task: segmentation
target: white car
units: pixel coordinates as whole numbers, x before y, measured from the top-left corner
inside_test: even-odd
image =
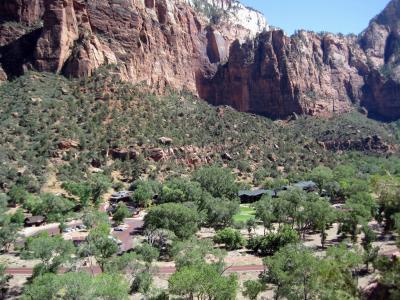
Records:
[[[122,245],[122,241],[112,236],[109,236],[109,239],[113,241],[119,245]]]

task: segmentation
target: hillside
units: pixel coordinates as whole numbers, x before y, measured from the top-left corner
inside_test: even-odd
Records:
[[[237,112],[227,107],[212,107],[189,93],[169,91],[164,97],[150,93],[144,86],[134,86],[121,80],[113,70],[100,69],[89,79],[69,80],[57,75],[42,73],[30,73],[0,86],[1,111],[0,124],[2,128],[1,143],[1,188],[6,191],[15,182],[25,184],[33,191],[37,191],[45,181],[49,166],[56,167],[60,181],[66,178],[77,180],[86,176],[91,167],[102,168],[108,175],[113,171],[120,171],[122,180],[131,181],[141,175],[164,178],[172,174],[188,174],[202,165],[223,164],[240,170],[246,180],[253,177],[254,173],[275,176],[281,172],[286,176],[296,177],[322,163],[333,166],[339,161],[352,160],[347,154],[354,150],[361,155],[398,155],[398,130],[395,124],[378,123],[355,111],[326,118],[304,117],[291,121],[274,121],[258,116]]]

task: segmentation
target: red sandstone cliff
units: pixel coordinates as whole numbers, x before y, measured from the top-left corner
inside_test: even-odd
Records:
[[[353,102],[360,100],[364,83],[363,76],[369,72],[366,55],[359,46],[355,37],[340,37],[329,34],[323,36],[303,31],[289,38],[280,29],[260,34],[256,39],[243,44],[237,43],[233,44],[231,48],[228,62],[220,67],[217,73],[213,78],[203,81],[199,86],[200,96],[217,105],[228,104],[242,111],[254,112],[273,117],[284,117],[293,113],[324,114],[333,111],[339,112],[349,110]]]
[[[0,61],[11,76],[20,75],[24,69],[34,68],[40,71],[57,72],[69,76],[90,76],[93,70],[104,64],[116,64],[123,78],[134,83],[143,82],[153,87],[158,91],[162,91],[167,85],[179,89],[186,88],[196,93],[196,78],[213,73],[214,64],[226,58],[230,44],[236,39],[243,39],[250,35],[250,30],[238,24],[222,23],[213,27],[208,26],[210,20],[198,14],[184,0],[123,0],[119,1],[97,0],[88,1],[78,0],[8,0],[3,9],[14,10],[14,15],[5,14],[7,18],[28,25],[42,20],[44,27],[35,33],[39,35],[38,40],[32,40],[33,49],[32,53],[22,53],[15,59],[15,53],[19,51],[25,32],[8,34],[12,27],[7,30],[2,27],[4,33],[0,39],[0,43],[4,45],[0,51],[4,55]],[[22,1],[23,5],[38,9],[36,14],[25,16],[18,3]]]
[[[281,30],[264,31],[253,39],[255,32],[269,28],[257,12],[248,10],[233,0],[204,0],[204,5],[215,5],[219,12],[218,23],[193,9],[193,1],[189,0],[5,0],[0,3],[0,81],[20,75],[30,69],[61,73],[67,76],[90,76],[95,68],[107,64],[115,64],[123,78],[134,83],[144,82],[160,93],[168,86],[179,89],[184,88],[198,94],[212,104],[228,104],[239,110],[281,118],[295,113],[326,115],[351,109],[355,103],[366,107],[371,115],[387,119],[396,119],[400,117],[399,81],[400,77],[399,25],[400,15],[400,0],[393,0],[383,12],[370,22],[369,27],[359,36],[340,36],[329,34],[320,35],[302,31],[288,38]],[[8,21],[18,22],[23,26],[15,26]]]

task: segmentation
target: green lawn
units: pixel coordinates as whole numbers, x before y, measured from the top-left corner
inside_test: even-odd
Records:
[[[253,208],[246,205],[242,205],[241,204],[239,213],[234,216],[234,221],[237,222],[245,222],[254,217],[255,215],[255,211]]]

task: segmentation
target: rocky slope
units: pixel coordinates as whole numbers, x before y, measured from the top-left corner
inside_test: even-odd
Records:
[[[29,69],[57,73],[77,77],[90,76],[97,67],[106,64],[116,64],[122,78],[133,83],[145,83],[158,92],[164,92],[167,86],[178,89],[186,89],[217,105],[230,105],[241,111],[252,112],[276,118],[284,118],[293,114],[330,115],[334,112],[345,112],[360,104],[367,109],[371,116],[391,120],[400,118],[399,82],[400,76],[400,33],[399,29],[400,0],[392,0],[385,10],[372,20],[368,28],[358,37],[316,33],[301,31],[289,38],[280,30],[270,30],[267,23],[261,14],[233,0],[5,0],[0,3],[0,81],[20,75]]]

